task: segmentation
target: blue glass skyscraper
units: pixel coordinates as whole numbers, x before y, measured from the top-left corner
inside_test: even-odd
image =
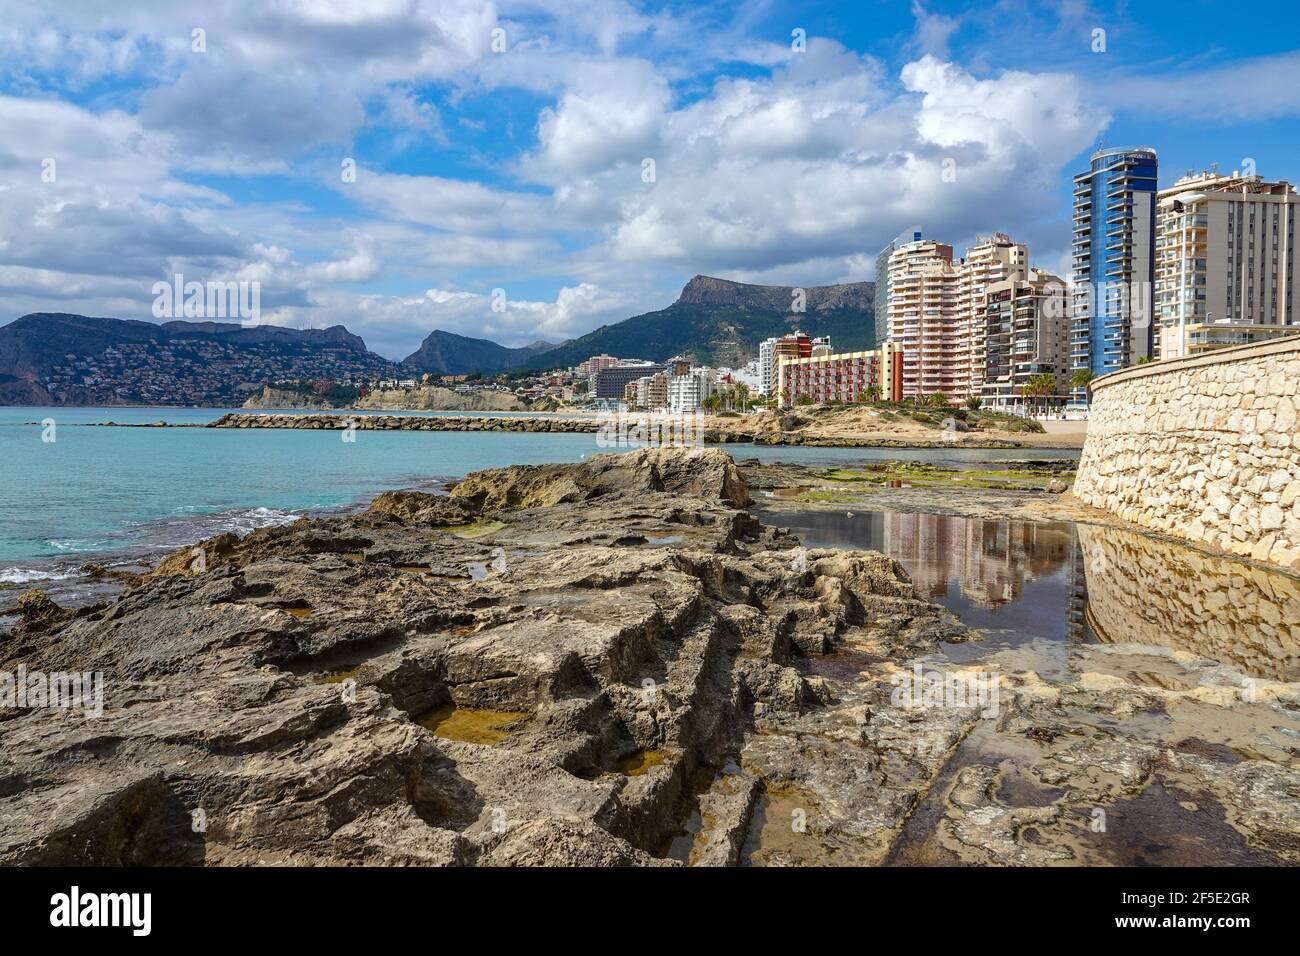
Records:
[[[1103,375],[1152,356],[1154,259],[1157,158],[1153,148],[1125,147],[1100,150],[1092,155],[1089,170],[1074,176],[1072,264],[1075,287],[1070,367]],[[1084,390],[1074,391],[1073,402],[1084,402]]]

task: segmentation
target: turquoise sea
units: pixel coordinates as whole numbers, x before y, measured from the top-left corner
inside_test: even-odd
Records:
[[[340,432],[94,427],[99,422],[144,423],[206,423],[226,412],[221,409],[0,407],[0,587],[42,586],[80,578],[77,568],[88,562],[128,565],[220,531],[247,531],[313,513],[358,506],[381,491],[405,487],[438,488],[442,482],[481,469],[508,465],[569,461],[604,452],[591,434],[357,432],[355,444],[342,441]],[[999,459],[1061,457],[1076,453],[1058,450],[890,449],[830,449],[733,445],[726,447],[733,456],[775,461],[840,464],[899,457],[972,466]],[[45,419],[55,422],[54,442],[43,441]]]

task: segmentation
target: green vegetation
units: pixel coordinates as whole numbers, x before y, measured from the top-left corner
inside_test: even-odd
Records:
[[[360,396],[360,390],[353,386],[342,384],[329,380],[321,380],[312,382],[284,382],[268,383],[268,387],[281,391],[298,394],[310,401],[320,402],[335,406],[344,406],[354,404]]]
[[[1046,372],[1033,374],[1021,388],[1021,394],[1030,400],[1030,408],[1034,407],[1036,399],[1040,401],[1036,404],[1042,409],[1042,400],[1054,395],[1056,391],[1056,384],[1055,377],[1051,374]]]
[[[958,487],[1011,490],[1041,490],[1054,476],[1069,481],[1073,476],[1072,472],[1055,473],[1036,469],[958,469],[911,461],[885,461],[867,464],[861,469],[832,468],[814,473],[817,480],[839,484],[859,484],[867,486],[887,486],[896,483],[906,486],[925,487]],[[846,500],[833,488],[813,488],[800,496],[800,500]]]
[[[504,522],[494,520],[460,525],[445,526],[439,529],[460,537],[471,538],[482,536],[497,531],[505,526]]]

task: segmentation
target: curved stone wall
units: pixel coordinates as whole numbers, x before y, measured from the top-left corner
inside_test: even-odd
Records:
[[[1300,403],[1300,336],[1122,370],[1094,381],[1088,432],[1073,490],[1079,499],[1148,529],[1176,535],[1300,572],[1300,429],[1296,425]]]

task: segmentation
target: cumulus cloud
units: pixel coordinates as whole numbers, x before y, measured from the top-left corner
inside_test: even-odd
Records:
[[[648,9],[625,0],[498,0],[288,0],[271,4],[218,0],[196,14],[168,0],[113,6],[0,4],[0,222],[0,308],[12,313],[54,306],[147,318],[151,282],[179,271],[200,278],[256,278],[274,322],[349,325],[388,354],[406,354],[434,326],[514,344],[567,337],[666,303],[691,273],[706,272],[755,281],[808,284],[872,279],[875,250],[907,225],[956,242],[999,228],[1031,241],[1034,255],[1053,263],[1069,242],[1060,183],[1124,104],[1107,82],[1089,78],[1091,102],[1077,73],[1042,69],[991,71],[957,61],[951,49],[993,11],[954,19],[916,1],[909,62],[890,65],[815,35],[800,54],[764,31],[758,15]],[[1285,54],[1166,79],[1127,72],[1123,89],[1152,108],[1193,116],[1240,118],[1291,115],[1300,58]],[[505,313],[490,309],[495,287],[510,290]],[[355,182],[338,175],[344,156],[358,159]],[[57,183],[40,180],[45,158],[57,161]],[[194,28],[205,29],[205,52],[191,48]],[[505,30],[506,53],[491,49],[496,29]]]
[[[287,306],[268,312],[267,319],[273,323],[294,326],[309,323],[316,326],[341,323],[364,338],[370,348],[393,358],[403,358],[417,348],[421,340],[435,328],[474,338],[486,338],[514,348],[542,339],[559,343],[598,325],[626,317],[634,302],[626,295],[586,283],[561,288],[553,300],[502,297],[503,309],[494,308],[493,291],[477,292],[435,288],[417,296],[321,292],[309,307]]]

